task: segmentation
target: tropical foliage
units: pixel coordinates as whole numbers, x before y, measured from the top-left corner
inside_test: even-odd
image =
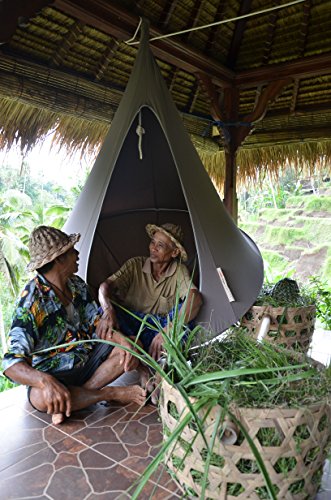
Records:
[[[2,167],[0,173],[0,335],[2,352],[6,341],[5,332],[9,329],[11,315],[17,295],[28,277],[26,267],[29,257],[27,245],[29,236],[33,228],[41,224],[52,225],[58,228],[62,227],[83,185],[83,178],[73,190],[67,190],[60,186],[49,182],[42,184],[30,175],[28,165],[24,163],[20,169],[7,165]],[[0,390],[8,384],[0,380]]]

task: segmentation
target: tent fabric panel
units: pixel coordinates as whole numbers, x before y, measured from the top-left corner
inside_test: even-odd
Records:
[[[122,153],[127,134],[140,109],[147,106],[156,116],[171,151],[172,160],[169,165],[175,164],[181,189],[189,212],[190,227],[194,234],[195,244],[199,260],[200,288],[204,298],[204,305],[198,319],[209,324],[215,334],[221,332],[240,318],[254,302],[263,282],[263,261],[258,250],[237,227],[221,202],[186,132],[157,65],[148,46],[146,25],[144,31],[132,74],[108,135],[85,187],[64,230],[83,233],[80,245],[82,266],[80,272],[85,279],[95,265],[92,261],[96,255],[90,251],[94,235],[103,206],[108,214],[114,209],[110,208],[111,199],[105,198],[116,163],[122,154],[131,158],[131,153]],[[217,273],[217,267],[222,268],[236,300],[230,303],[225,295],[225,291]],[[111,236],[114,230],[110,223],[105,230],[103,221],[102,230]],[[141,251],[130,245],[131,256],[138,255]],[[126,229],[131,228],[132,223],[127,222]]]
[[[167,141],[157,119],[152,111],[143,106],[140,113],[145,132],[142,139],[142,160],[139,156],[138,145],[138,137],[135,130],[139,121],[137,115],[129,130],[113,171],[101,210],[101,216],[116,214],[128,210],[139,210],[151,207],[158,209],[166,208],[176,210],[180,209],[188,210],[175,164]]]

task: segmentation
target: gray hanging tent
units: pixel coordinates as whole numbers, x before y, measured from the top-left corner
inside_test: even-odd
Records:
[[[143,23],[140,45],[130,79],[107,136],[84,188],[64,228],[68,232],[80,232],[82,236],[78,246],[80,253],[80,274],[95,291],[103,280],[118,269],[129,257],[148,254],[148,237],[144,229],[147,223],[161,224],[171,222],[182,226],[185,234],[184,244],[189,256],[188,267],[195,272],[195,280],[203,296],[204,304],[197,319],[215,334],[220,333],[239,320],[255,301],[263,282],[263,263],[259,250],[251,239],[238,229],[223,205],[191,142],[149,47],[147,23]]]

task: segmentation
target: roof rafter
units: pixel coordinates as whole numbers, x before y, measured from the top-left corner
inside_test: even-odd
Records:
[[[197,26],[203,5],[199,0],[195,0],[194,6],[193,6],[190,17],[189,18],[187,23],[186,28],[187,29],[195,28]],[[192,32],[187,32],[189,33],[184,34],[182,39],[185,40],[189,40],[191,33]]]
[[[209,54],[215,41],[216,35],[219,28],[219,26],[214,26],[214,29],[210,30],[208,39],[206,53]],[[226,5],[226,0],[222,0],[218,5],[216,14],[213,22],[217,22],[222,20],[223,19]]]
[[[242,71],[236,74],[231,70],[223,66],[205,54],[194,49],[172,38],[168,38],[154,41],[151,46],[154,53],[157,57],[190,73],[204,73],[212,78],[214,84],[223,88],[227,86],[238,85],[243,88],[247,88],[289,77],[300,78],[330,73],[330,55],[325,55],[308,57],[299,60]],[[58,7],[64,12],[121,40],[125,40],[131,38],[138,25],[138,18],[122,8],[109,3],[104,0],[54,0],[54,7]],[[161,35],[160,31],[152,27],[150,31],[152,36]]]
[[[189,101],[187,105],[187,109],[188,113],[191,113],[193,109],[195,103],[199,94],[199,88],[198,79],[196,79],[194,83],[194,85],[190,95]]]
[[[101,80],[103,77],[105,72],[109,66],[112,58],[117,49],[118,45],[115,40],[112,40],[108,45],[108,46],[103,56],[103,58],[100,62],[96,71],[96,73],[95,77],[96,81]]]
[[[167,0],[167,1],[164,7],[159,20],[159,26],[161,29],[167,26],[173,11],[176,7],[178,0],[173,1],[171,0]]]
[[[269,60],[272,46],[274,39],[275,34],[276,22],[278,15],[278,11],[272,11],[269,15],[267,34],[264,47],[264,52],[263,56],[262,61],[263,64],[267,64]],[[276,5],[278,0],[274,0],[272,5]]]
[[[139,21],[138,17],[120,7],[109,3],[104,0],[54,0],[54,7],[58,8],[65,13],[99,29],[111,35],[120,40],[126,40],[131,38],[137,27]],[[226,68],[204,54],[197,51],[188,46],[173,39],[166,39],[154,41],[151,47],[155,55],[161,59],[182,69],[191,73],[202,71],[211,76],[222,85],[230,84],[234,77],[234,72]],[[163,34],[158,29],[151,27],[150,30],[152,36]]]
[[[232,68],[234,68],[242,40],[245,27],[247,23],[247,18],[237,20],[233,35],[227,59],[227,65]],[[251,10],[251,6],[252,0],[243,0],[240,6],[238,16],[242,16],[249,13]]]
[[[301,45],[301,55],[303,58],[306,47],[306,44],[308,31],[309,21],[311,9],[311,0],[306,0],[306,1],[303,5],[303,19],[301,31],[302,42]]]
[[[76,22],[72,29],[67,37],[63,38],[63,43],[58,46],[53,58],[51,66],[54,67],[60,66],[63,59],[77,39],[82,32],[82,25],[80,22]]]

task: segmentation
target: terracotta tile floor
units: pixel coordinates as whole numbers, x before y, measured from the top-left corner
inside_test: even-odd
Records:
[[[26,400],[25,388],[19,387],[0,394],[1,443],[0,454],[0,500],[19,499],[104,499],[108,500],[130,498],[130,492],[126,491],[139,479],[140,475],[157,452],[161,442],[161,427],[156,409],[152,406],[143,407],[136,415],[137,406],[132,404],[125,407],[117,405],[105,406],[99,404],[76,413],[58,428],[52,425],[49,417],[34,410]],[[182,494],[165,470],[161,467],[146,486],[139,498],[164,499],[182,498]]]
[[[99,404],[74,414],[65,423],[58,427],[51,425],[49,417],[34,410],[26,400],[26,391],[24,387],[18,387],[0,394],[0,423],[1,427],[0,464],[0,500],[36,499],[73,500],[109,500],[131,498],[129,488],[138,480],[142,472],[157,452],[161,442],[161,426],[156,408],[150,406],[143,407],[136,415],[137,406],[132,405],[124,407],[116,404],[109,406]],[[166,471],[161,467],[155,473],[139,497],[141,499],[161,500],[183,498],[183,495]],[[331,352],[331,332],[316,331],[313,341],[311,355],[325,364],[329,363]],[[317,495],[316,500],[331,500],[331,463],[326,461],[321,492]]]

